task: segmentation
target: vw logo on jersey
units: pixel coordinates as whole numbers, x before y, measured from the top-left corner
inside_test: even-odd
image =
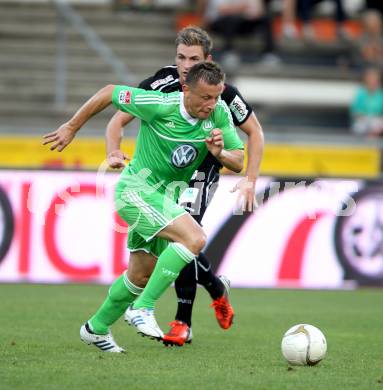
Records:
[[[197,149],[192,145],[186,144],[185,144],[178,146],[172,153],[171,160],[173,165],[178,168],[183,168],[190,165],[196,158],[198,153]]]
[[[211,131],[213,128],[213,122],[210,120],[205,120],[202,125],[204,131]]]

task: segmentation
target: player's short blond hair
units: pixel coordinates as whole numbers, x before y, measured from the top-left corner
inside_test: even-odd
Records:
[[[212,40],[206,31],[196,26],[187,26],[178,32],[175,42],[177,48],[181,44],[188,46],[201,46],[206,59],[211,53],[213,46]]]

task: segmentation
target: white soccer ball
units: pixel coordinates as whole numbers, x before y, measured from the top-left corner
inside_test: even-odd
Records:
[[[320,330],[314,326],[306,324],[299,324],[292,327],[284,334],[281,345],[282,354],[287,361],[292,365],[313,365],[317,364],[326,356],[327,346],[326,338]]]

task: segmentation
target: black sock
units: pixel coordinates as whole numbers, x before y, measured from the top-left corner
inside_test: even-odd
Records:
[[[210,262],[203,253],[200,253],[197,259],[198,283],[202,285],[208,292],[213,300],[214,300],[220,297],[224,294],[224,285],[216,275],[212,272]]]
[[[178,306],[177,307],[176,320],[184,322],[190,327],[191,325],[192,310],[194,301],[196,294],[197,285],[196,281],[195,272],[195,264],[193,260],[192,262],[183,268],[175,282],[175,290],[176,290]]]

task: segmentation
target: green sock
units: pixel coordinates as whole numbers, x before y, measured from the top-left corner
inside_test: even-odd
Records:
[[[135,309],[140,308],[154,308],[155,302],[177,277],[182,269],[195,258],[195,255],[186,248],[186,247],[179,243],[171,243],[161,254],[158,259],[154,270],[143,292],[135,302],[133,306]]]
[[[126,273],[125,273],[115,280],[109,289],[107,297],[101,306],[88,322],[92,331],[98,334],[107,334],[109,331],[109,327],[118,320],[128,307],[137,297],[141,293],[143,289],[136,286],[128,280]]]

